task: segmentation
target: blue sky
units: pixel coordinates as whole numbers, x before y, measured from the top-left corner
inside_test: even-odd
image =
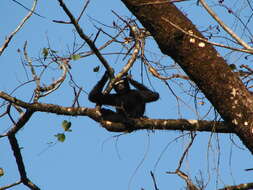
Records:
[[[174,175],[169,175],[165,173],[176,168],[181,155],[189,140],[188,135],[170,144],[172,140],[184,133],[175,131],[140,131],[129,134],[123,134],[117,137],[118,133],[111,133],[100,127],[98,123],[86,117],[69,117],[43,113],[36,113],[23,129],[17,134],[29,178],[42,189],[52,190],[59,189],[109,189],[113,190],[122,189],[141,190],[153,189],[153,183],[149,172],[154,170],[159,189],[179,189],[185,186],[184,182],[178,177]],[[10,93],[14,88],[27,80],[26,74],[21,62],[20,54],[16,51],[22,48],[27,39],[29,56],[35,58],[39,56],[43,48],[48,46],[47,38],[49,39],[51,48],[58,51],[61,56],[68,55],[67,48],[72,47],[73,39],[73,26],[53,23],[52,20],[68,20],[56,0],[49,1],[39,1],[36,12],[46,18],[42,18],[34,15],[14,38],[0,59],[1,68],[0,73],[0,90]],[[189,174],[193,178],[202,172],[205,181],[212,177],[207,189],[214,189],[228,184],[248,182],[252,179],[252,173],[243,171],[244,169],[253,167],[252,158],[248,150],[242,150],[233,145],[231,138],[235,141],[238,146],[244,148],[236,136],[205,133],[199,133],[183,166],[183,171]],[[147,106],[146,115],[152,118],[177,118],[198,119],[192,110],[180,103],[182,107],[179,114],[176,100],[161,81],[151,78],[151,84],[160,94],[160,100]],[[89,16],[109,25],[117,18],[111,13],[111,9],[123,16],[132,16],[120,1],[107,1],[91,0],[87,13],[80,22],[86,34],[92,34],[95,30]],[[104,70],[95,56],[72,62],[72,73],[75,79],[85,92],[89,92],[93,85],[102,75]],[[5,19],[0,24],[0,44],[2,44],[6,35],[10,33],[27,13],[22,7],[10,0],[2,0],[0,10],[0,16]],[[17,167],[6,137],[0,140],[0,165],[5,171],[5,175],[0,178],[0,186],[11,184],[19,179]],[[45,98],[41,99],[41,102],[59,104],[65,106],[72,105],[73,95],[67,79],[60,89]],[[200,7],[195,7],[195,2],[191,1],[187,6],[179,5],[200,27],[205,27],[209,18]],[[57,142],[54,135],[62,132],[61,123],[64,119],[72,122],[72,132],[68,133],[64,143]],[[29,101],[32,95],[34,84],[29,84],[15,91],[15,97]],[[82,1],[74,2],[69,0],[65,2],[77,16],[83,5]],[[185,102],[192,106],[193,98],[186,97],[177,83],[171,83],[175,91],[183,98]],[[43,80],[47,84],[60,74],[57,69],[52,68]],[[117,56],[106,56],[112,66],[118,69],[122,66],[121,61]],[[11,127],[10,121],[6,118],[0,118],[0,132],[3,133]],[[95,106],[87,100],[87,93],[82,93],[80,101],[81,105],[87,107]],[[156,44],[149,38],[147,50],[160,53]],[[140,63],[137,63],[132,71],[135,79],[140,80]],[[119,52],[117,45],[103,51],[106,52]],[[102,70],[98,73],[91,72],[93,68],[99,64]],[[28,7],[32,4],[32,0],[22,0],[22,3]],[[11,189],[20,190],[27,189],[22,184]],[[163,62],[171,64],[172,60],[164,58]],[[209,106],[202,108],[201,112],[205,113]],[[147,78],[143,77],[145,84],[149,85]],[[215,116],[211,115],[207,119],[211,119]],[[227,18],[224,13],[223,18]],[[78,37],[78,42],[82,41]],[[210,24],[214,21],[210,20]]]

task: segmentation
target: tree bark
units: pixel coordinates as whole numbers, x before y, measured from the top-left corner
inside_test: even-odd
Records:
[[[253,100],[251,95],[237,75],[235,75],[225,61],[215,49],[213,46],[198,39],[191,36],[190,34],[193,34],[199,37],[204,38],[191,21],[173,4],[167,1],[141,0],[121,0],[134,15],[135,15],[145,28],[149,31],[156,41],[163,53],[169,56],[177,62],[181,67],[196,84],[216,109],[224,120],[226,122],[230,125],[249,150],[253,153]],[[178,27],[184,30],[184,32],[178,28]]]

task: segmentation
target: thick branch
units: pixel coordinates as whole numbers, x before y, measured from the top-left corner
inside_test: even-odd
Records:
[[[241,184],[233,186],[227,186],[224,188],[218,190],[249,190],[253,188],[253,183],[243,183],[245,184]]]
[[[0,97],[12,103],[29,110],[24,115],[28,114],[28,116],[36,111],[43,112],[52,113],[61,115],[82,116],[87,116],[98,122],[100,122],[103,127],[110,131],[117,132],[123,132],[131,130],[139,130],[143,129],[158,130],[170,130],[193,131],[199,131],[223,133],[234,133],[233,128],[230,127],[223,122],[207,121],[190,120],[180,119],[152,119],[146,118],[132,119],[128,119],[131,121],[122,121],[121,123],[117,122],[109,121],[103,119],[103,115],[100,111],[95,108],[89,108],[81,107],[77,108],[69,107],[65,107],[57,105],[35,102],[37,103],[27,103],[12,97],[5,93],[0,91]],[[129,127],[128,123],[131,123],[131,127]],[[29,119],[29,117],[24,117],[25,119]],[[22,120],[20,118],[20,123]]]
[[[253,154],[253,101],[251,95],[238,77],[232,71],[225,61],[213,47],[213,46],[188,35],[177,28],[173,26],[176,25],[191,34],[204,38],[194,25],[176,6],[171,3],[164,3],[164,1],[155,2],[152,0],[121,0],[128,8],[139,20],[143,25],[151,34],[158,44],[162,52],[172,57],[182,68],[195,83],[217,110],[225,121],[232,127],[232,125],[236,133]],[[167,19],[174,24],[172,25],[166,21]]]
[[[92,108],[85,108],[83,107],[81,108],[65,107],[53,104],[48,104],[36,102],[34,103],[28,103],[13,97],[2,91],[0,91],[0,98],[4,99],[14,104],[32,111],[33,112],[39,111],[42,112],[53,113],[61,115],[67,115],[76,116],[81,115],[85,116],[90,115],[88,116],[94,119],[97,120],[98,114],[96,113],[96,109]]]

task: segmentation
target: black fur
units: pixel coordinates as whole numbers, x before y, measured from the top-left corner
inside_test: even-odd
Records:
[[[130,79],[124,78],[121,84],[125,85],[123,90],[118,90],[116,85],[114,88],[117,93],[111,94],[103,94],[102,91],[105,84],[109,78],[109,76],[107,72],[105,72],[105,73],[101,79],[94,87],[89,94],[89,100],[100,105],[108,105],[116,107],[116,109],[117,113],[125,117],[136,118],[143,117],[143,115],[145,111],[145,104],[149,102],[155,101],[159,99],[159,94],[150,90],[146,87],[143,85],[132,79]],[[130,89],[129,81],[131,85],[132,85],[137,89]]]

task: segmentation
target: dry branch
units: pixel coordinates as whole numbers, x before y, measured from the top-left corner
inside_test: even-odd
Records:
[[[75,19],[73,15],[69,10],[63,1],[64,0],[58,0],[58,1],[66,14],[67,14],[71,22],[74,26],[77,32],[82,39],[88,44],[91,49],[92,50],[103,65],[109,72],[112,77],[114,72],[113,70],[110,66],[108,62],[106,60],[102,55],[92,40],[84,33],[82,29],[78,23],[78,20]]]
[[[231,37],[235,39],[238,43],[239,44],[245,48],[245,49],[250,50],[251,50],[252,52],[253,48],[250,46],[245,42],[231,29],[222,21],[208,5],[205,1],[206,0],[199,0],[199,1],[210,15],[215,19],[218,23]]]
[[[21,180],[21,182],[32,190],[41,190],[33,183],[31,182],[27,176],[24,163],[23,160],[18,142],[15,136],[15,134],[12,134],[8,136],[9,141],[17,164]]]
[[[37,0],[34,0],[33,6],[32,7],[30,11],[24,18],[20,23],[16,29],[9,35],[0,49],[0,57],[4,51],[8,46],[8,45],[13,37],[14,37],[17,32],[22,28],[25,23],[32,15],[33,14],[37,4]]]

